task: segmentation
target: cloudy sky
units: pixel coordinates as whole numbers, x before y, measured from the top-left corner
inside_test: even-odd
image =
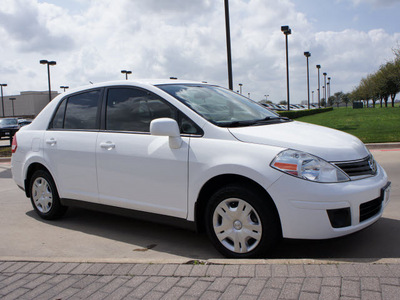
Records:
[[[0,83],[7,83],[5,95],[14,95],[26,90],[47,90],[47,73],[45,65],[39,65],[39,59],[56,60],[58,65],[51,67],[52,88],[60,91],[59,85],[77,87],[89,83],[123,79],[122,69],[132,70],[132,78],[163,78],[174,76],[179,78],[210,82],[228,87],[227,75],[224,6],[224,0],[4,0],[0,0]],[[362,77],[374,72],[383,64],[394,57],[392,49],[400,47],[400,0],[230,0],[230,11],[234,88],[238,90],[238,84],[243,83],[243,94],[251,93],[251,98],[261,101],[267,93],[275,103],[286,99],[285,39],[279,27],[289,25],[292,30],[289,41],[290,87],[291,102],[296,103],[307,99],[306,80],[306,60],[302,52],[310,51],[310,90],[317,90],[317,75],[316,64],[322,65],[321,74],[326,71],[331,78],[331,94],[338,91],[349,92],[357,85]]]

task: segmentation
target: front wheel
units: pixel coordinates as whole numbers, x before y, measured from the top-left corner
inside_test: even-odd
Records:
[[[36,212],[41,218],[49,220],[56,219],[62,216],[67,211],[67,207],[61,205],[59,197],[54,181],[51,176],[47,171],[41,170],[37,170],[33,175],[30,182],[30,192],[32,205]]]
[[[235,258],[247,258],[264,256],[277,242],[280,236],[280,223],[274,208],[269,199],[265,199],[262,195],[251,189],[241,186],[229,185],[218,190],[211,198],[207,206],[206,220],[207,232],[215,247],[225,256]]]

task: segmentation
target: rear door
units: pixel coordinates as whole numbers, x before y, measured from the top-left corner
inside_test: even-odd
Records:
[[[60,197],[64,198],[88,201],[91,202],[98,202],[97,178],[95,152],[99,125],[100,121],[99,116],[101,97],[102,91],[98,89],[89,91],[71,96],[63,100],[58,109],[48,129],[45,134],[44,145],[44,157],[57,184]]]

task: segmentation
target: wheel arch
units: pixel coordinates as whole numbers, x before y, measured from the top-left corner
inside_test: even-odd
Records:
[[[30,189],[29,187],[31,179],[33,175],[36,171],[41,170],[48,172],[53,178],[54,181],[54,178],[51,173],[43,164],[36,162],[31,164],[30,164],[28,168],[26,173],[26,177],[24,181],[25,193],[28,198],[31,196],[30,193]]]
[[[213,193],[214,193],[223,186],[230,184],[237,184],[256,191],[266,199],[271,206],[275,213],[279,222],[279,226],[281,230],[281,236],[282,234],[282,228],[280,216],[276,206],[272,198],[266,190],[259,184],[253,180],[243,176],[235,174],[222,174],[224,175],[219,175],[212,178],[205,183],[201,189],[195,206],[195,220],[197,231],[201,232],[205,232],[205,221],[204,219],[207,203]]]

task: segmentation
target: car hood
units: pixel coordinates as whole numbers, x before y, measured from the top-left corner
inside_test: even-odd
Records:
[[[365,145],[357,138],[349,134],[336,130],[316,125],[296,121],[290,122],[258,126],[231,128],[229,130],[233,136],[239,140],[244,142],[262,144],[304,151],[317,156],[331,162],[345,161],[361,159],[369,155]]]

